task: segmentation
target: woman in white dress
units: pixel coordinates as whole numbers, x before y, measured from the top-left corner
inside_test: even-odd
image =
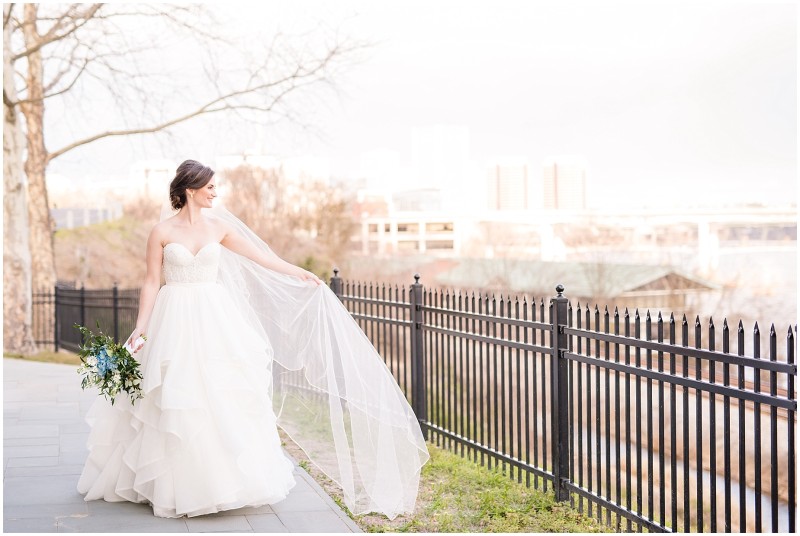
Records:
[[[381,512],[390,517],[413,510],[421,467],[429,458],[418,422],[384,362],[339,300],[315,275],[283,260],[224,208],[211,208],[217,192],[213,170],[191,159],[181,164],[170,187],[170,203],[179,212],[156,225],[149,235],[146,254],[147,272],[141,292],[137,325],[128,340],[141,364],[143,398],[133,403],[121,396],[114,405],[99,396],[86,415],[91,428],[88,444],[90,452],[77,486],[87,500],[147,502],[158,517],[196,516],[224,510],[275,503],[285,498],[295,483],[292,464],[282,451],[276,426],[280,425],[322,470],[342,487],[345,502],[354,513]],[[159,289],[162,268],[166,284]]]

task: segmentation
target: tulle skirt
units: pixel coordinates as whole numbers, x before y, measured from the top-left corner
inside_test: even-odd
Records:
[[[259,506],[283,500],[295,483],[292,463],[282,451],[272,404],[271,384],[272,347],[264,337],[251,330],[221,284],[168,284],[159,289],[147,331],[148,340],[136,356],[142,367],[144,397],[133,404],[121,394],[113,404],[99,396],[85,417],[92,428],[87,443],[90,452],[78,484],[78,491],[86,494],[85,500],[127,501],[151,504],[156,517],[194,516],[247,506]]]

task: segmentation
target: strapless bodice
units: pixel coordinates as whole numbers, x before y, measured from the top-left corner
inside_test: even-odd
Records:
[[[182,243],[170,242],[165,245],[163,251],[163,268],[166,284],[216,283],[222,245],[217,242],[212,242],[205,245],[194,255]]]

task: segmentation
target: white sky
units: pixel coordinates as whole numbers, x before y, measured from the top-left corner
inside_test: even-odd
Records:
[[[314,2],[310,1],[243,3],[220,12],[220,23],[235,34],[265,37],[276,24],[286,33],[313,28],[322,20],[346,34],[376,43],[338,82],[338,92],[326,91],[324,100],[308,110],[303,119],[315,126],[313,133],[282,122],[260,134],[250,126],[227,122],[225,128],[214,128],[219,119],[200,121],[179,129],[167,140],[99,142],[53,162],[51,172],[125,178],[130,164],[135,160],[166,157],[178,161],[191,157],[210,161],[217,154],[263,149],[284,156],[313,154],[329,158],[335,176],[357,176],[362,152],[385,148],[400,151],[401,161],[410,163],[411,127],[438,123],[465,125],[470,128],[472,160],[478,165],[498,156],[515,155],[527,157],[538,180],[541,163],[549,155],[582,154],[589,163],[589,200],[591,205],[622,205],[622,196],[637,205],[706,204],[753,201],[779,205],[797,200],[797,15],[795,3],[557,2],[506,1],[456,2]],[[475,185],[477,194],[483,195],[484,185]],[[167,60],[180,62],[180,52]]]

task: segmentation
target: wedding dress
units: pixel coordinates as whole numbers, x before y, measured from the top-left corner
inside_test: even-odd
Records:
[[[91,428],[88,444],[90,452],[77,488],[89,500],[149,502],[158,517],[196,516],[239,507],[267,505],[284,499],[295,483],[292,464],[281,449],[269,388],[272,348],[246,322],[224,288],[217,283],[217,272],[222,246],[211,242],[194,254],[180,243],[168,243],[163,250],[163,269],[166,282],[157,295],[149,325],[149,339],[137,356],[143,372],[143,398],[133,404],[123,395],[117,397],[114,405],[99,396],[86,415]]]
[[[164,246],[163,267],[166,284],[159,290],[147,328],[148,340],[135,356],[142,363],[144,397],[133,404],[121,395],[113,406],[102,397],[95,401],[86,417],[92,428],[87,442],[90,452],[77,488],[89,500],[149,502],[158,517],[192,516],[241,507],[271,504],[284,498],[293,486],[292,466],[281,450],[277,427],[281,427],[321,470],[341,487],[344,501],[352,513],[380,512],[391,518],[414,510],[421,468],[429,457],[417,418],[380,355],[336,295],[326,285],[316,285],[265,268],[213,242],[194,253],[178,242]],[[229,222],[239,233],[267,255],[276,255],[261,239],[221,205],[202,213]]]

